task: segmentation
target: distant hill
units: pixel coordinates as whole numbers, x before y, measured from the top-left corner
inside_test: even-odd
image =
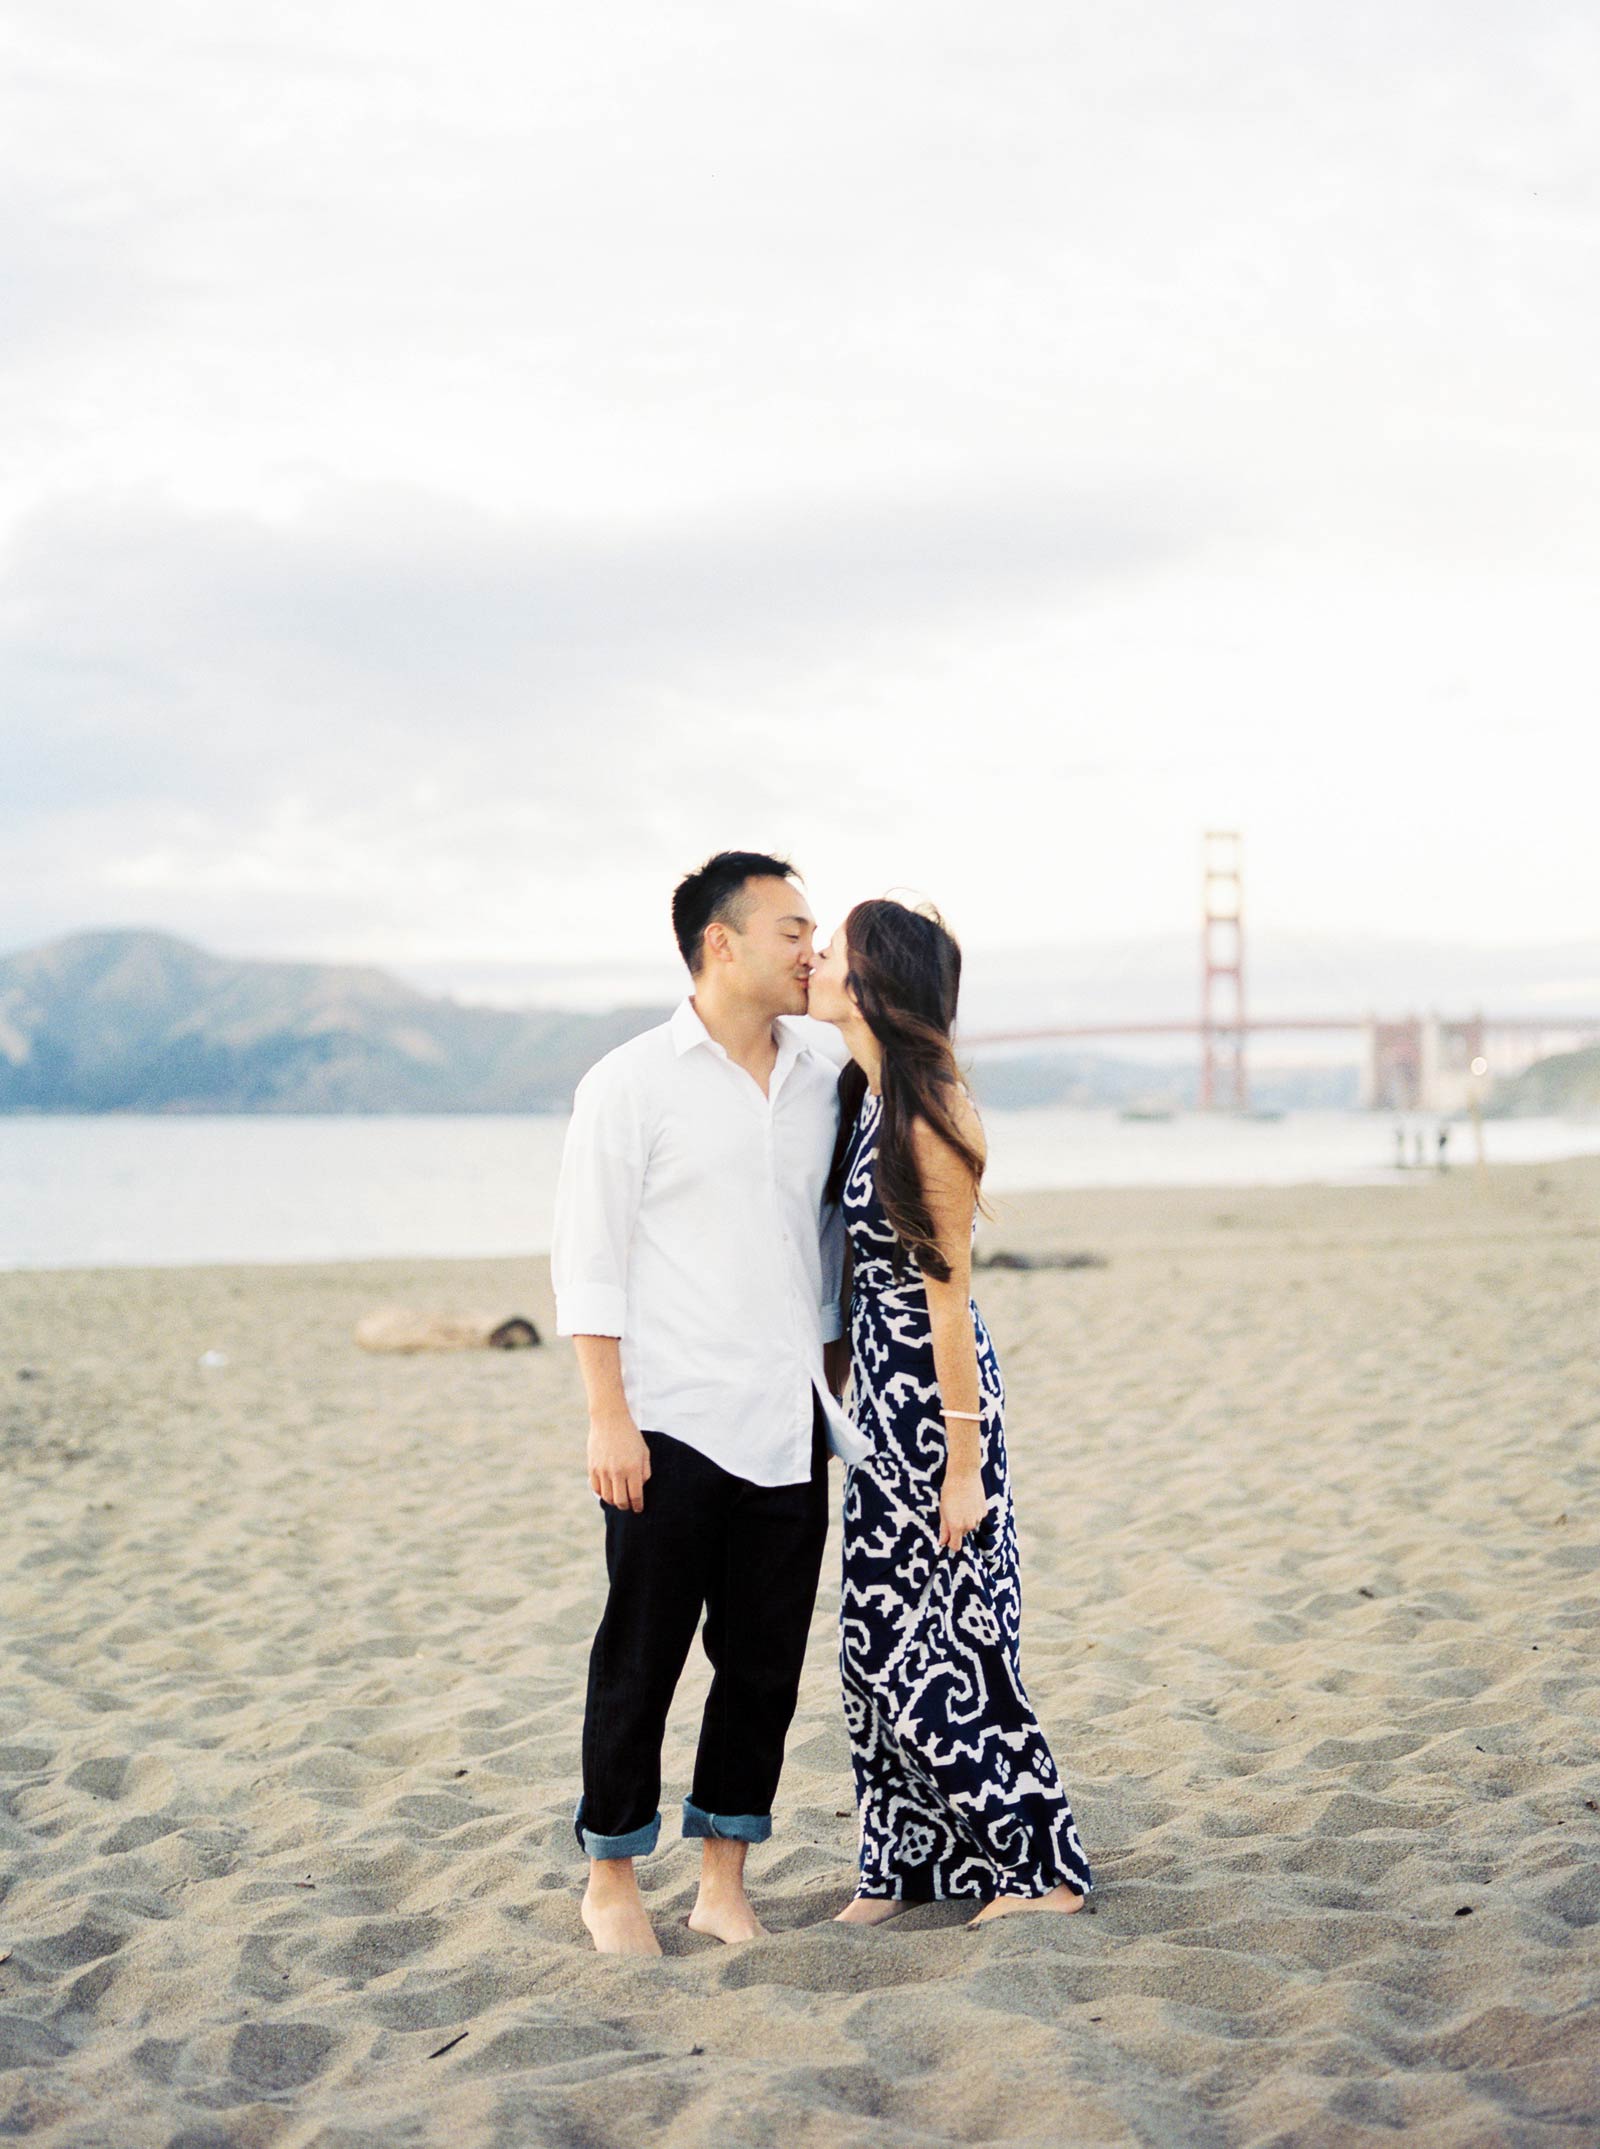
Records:
[[[223,958],[179,937],[143,929],[79,933],[0,959],[0,1113],[445,1113],[566,1111],[578,1078],[606,1050],[667,1017],[666,1007],[626,1007],[603,1013],[474,1007],[427,994],[376,968]],[[978,1059],[970,1070],[981,1101],[1000,1108],[1194,1102],[1195,1070],[1085,1054]],[[1336,1067],[1260,1076],[1251,1083],[1254,1103],[1305,1107],[1355,1104],[1355,1071]]]
[[[603,1014],[475,1008],[419,992],[376,968],[222,958],[164,932],[136,930],[82,932],[0,959],[0,1112],[309,1113],[565,1111],[578,1078],[602,1052],[666,1017],[663,1008],[623,1008]]]
[[[1491,1115],[1498,1117],[1547,1116],[1600,1119],[1600,1045],[1554,1055],[1535,1062],[1516,1076],[1498,1083],[1490,1106]]]

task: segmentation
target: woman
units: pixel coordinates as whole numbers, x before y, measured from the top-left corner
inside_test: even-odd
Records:
[[[1005,1390],[991,1340],[969,1292],[972,1236],[985,1151],[981,1122],[956,1069],[951,1043],[960,974],[960,949],[937,915],[886,899],[858,903],[813,966],[808,1012],[839,1027],[853,1058],[841,1075],[841,1128],[829,1192],[843,1201],[850,1247],[850,1332],[855,1416],[873,1451],[845,1475],[841,1664],[860,1819],[860,1881],[840,1921],[876,1925],[918,1900],[988,1898],[972,1925],[1016,1910],[1078,1911],[1093,1882],[1064,1789],[1020,1678],[1018,1554],[1002,1425]]]

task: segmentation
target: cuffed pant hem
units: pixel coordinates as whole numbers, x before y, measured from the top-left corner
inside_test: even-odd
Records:
[[[772,1832],[771,1815],[712,1815],[699,1807],[686,1797],[683,1803],[682,1833],[685,1838],[704,1838],[711,1837],[757,1843],[768,1840]]]
[[[661,1818],[659,1810],[651,1820],[639,1828],[621,1835],[602,1835],[583,1826],[583,1800],[581,1795],[574,1812],[574,1829],[579,1845],[590,1859],[611,1860],[644,1856],[654,1851],[660,1834]]]

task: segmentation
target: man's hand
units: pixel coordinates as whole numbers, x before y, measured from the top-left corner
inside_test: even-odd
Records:
[[[622,1377],[619,1337],[579,1332],[574,1341],[589,1410],[587,1457],[589,1484],[598,1497],[615,1508],[642,1512],[643,1486],[651,1470],[648,1447],[633,1418]]]
[[[642,1513],[644,1501],[643,1488],[652,1471],[647,1443],[631,1418],[625,1414],[604,1419],[591,1419],[587,1445],[588,1476],[591,1488],[607,1505]]]

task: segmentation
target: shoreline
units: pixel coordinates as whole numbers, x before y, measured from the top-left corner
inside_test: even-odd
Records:
[[[1580,1154],[1542,1162],[1460,1162],[1441,1172],[1430,1166],[1391,1175],[1339,1181],[1201,1183],[1185,1182],[1007,1189],[984,1197],[995,1212],[994,1222],[980,1217],[978,1247],[1006,1235],[1022,1234],[1022,1250],[1032,1250],[1040,1234],[1056,1228],[1057,1213],[1065,1206],[1093,1213],[1102,1228],[1119,1229],[1118,1211],[1143,1218],[1153,1228],[1176,1212],[1214,1208],[1218,1202],[1262,1210],[1267,1224],[1273,1210],[1319,1198],[1411,1196],[1476,1185],[1484,1213],[1509,1217],[1519,1193],[1531,1197],[1530,1214],[1536,1209],[1538,1182],[1570,1179],[1581,1212],[1585,1184],[1600,1190],[1600,1154]],[[0,1278],[28,1275],[73,1276],[151,1274],[172,1276],[227,1271],[268,1273],[302,1269],[410,1269],[434,1265],[549,1269],[547,1251],[504,1253],[409,1253],[376,1255],[284,1256],[143,1262],[0,1263]],[[1449,1196],[1451,1214],[1467,1214],[1471,1204],[1454,1191]]]
[[[441,1120],[428,1125],[331,1119],[292,1127],[259,1119],[198,1124],[85,1122],[0,1134],[0,1273],[350,1262],[369,1260],[531,1258],[548,1244],[565,1121]],[[992,1116],[989,1197],[1126,1198],[1183,1188],[1247,1197],[1251,1189],[1416,1188],[1437,1177],[1431,1144],[1425,1165],[1398,1169],[1390,1136],[1361,1115],[1302,1115],[1285,1127],[1196,1118],[1169,1126],[1127,1126],[1092,1113],[1042,1113]],[[1491,1175],[1529,1163],[1545,1168],[1600,1154],[1600,1129],[1529,1120],[1491,1141]],[[1449,1176],[1457,1180],[1478,1168],[1457,1142]]]

